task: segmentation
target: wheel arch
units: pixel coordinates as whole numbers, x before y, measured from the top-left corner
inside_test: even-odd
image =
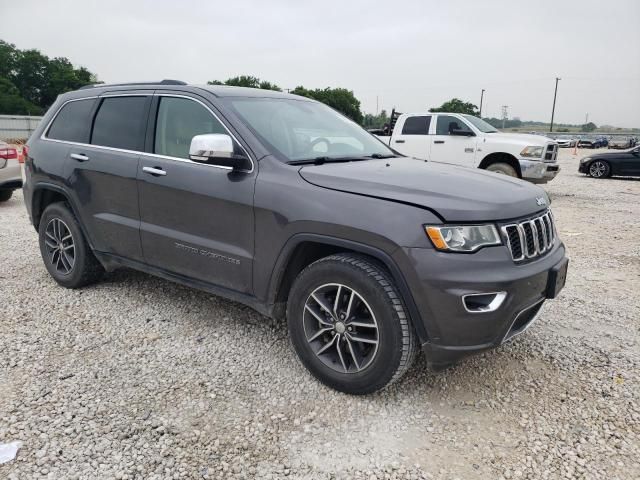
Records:
[[[503,152],[496,152],[489,154],[483,158],[478,167],[481,169],[485,169],[489,166],[495,163],[506,163],[513,167],[517,173],[518,178],[522,178],[522,173],[520,164],[517,158],[509,153]]]
[[[55,184],[43,183],[39,183],[34,186],[31,202],[31,207],[32,221],[35,229],[38,230],[42,214],[47,207],[52,203],[63,202],[67,203],[71,209],[85,238],[91,249],[93,249],[93,245],[79,214],[79,212],[70,195],[61,187]]]
[[[321,258],[340,252],[349,252],[364,255],[374,260],[384,268],[394,281],[410,316],[415,330],[422,344],[428,340],[428,336],[412,294],[406,281],[400,269],[390,255],[378,248],[349,240],[316,234],[297,234],[290,238],[281,251],[272,273],[269,285],[267,303],[272,305],[273,316],[277,318],[284,318],[288,294],[298,274],[308,265]]]

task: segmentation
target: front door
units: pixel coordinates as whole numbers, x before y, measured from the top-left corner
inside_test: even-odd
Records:
[[[452,135],[452,131],[457,130],[467,131],[472,134],[472,129],[460,118],[448,115],[438,115],[436,121],[436,128],[435,135],[431,135],[431,152],[430,159],[434,161],[449,163],[470,167],[476,167],[475,157],[477,138],[475,135],[471,136]]]
[[[640,147],[637,147],[629,152],[625,152],[620,155],[621,159],[620,174],[633,175],[640,175]]]
[[[154,98],[151,118],[155,119],[148,136],[146,154],[142,154],[138,170],[139,198],[141,221],[141,239],[145,261],[150,265],[180,275],[245,293],[251,292],[254,239],[253,199],[256,171],[236,172],[227,168],[189,160],[189,144],[195,135],[210,133],[230,134],[208,106],[198,100],[183,96],[159,95]]]

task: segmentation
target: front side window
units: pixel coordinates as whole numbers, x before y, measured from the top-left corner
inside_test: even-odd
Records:
[[[393,151],[355,123],[323,104],[311,101],[282,98],[230,97],[226,100],[228,108],[238,115],[243,123],[278,157],[286,161],[295,161],[319,158],[359,158],[375,156],[394,156]]]
[[[447,115],[438,115],[437,122],[436,135],[450,135],[453,130],[461,130],[471,132],[471,130],[466,123],[459,119],[459,118]]]
[[[92,133],[91,144],[137,151],[142,151],[144,146],[144,136],[148,97],[142,96],[124,96],[120,97],[108,97],[103,99],[95,118]]]
[[[413,116],[407,118],[403,126],[402,133],[404,135],[428,135],[431,120],[431,116]]]
[[[204,134],[219,133],[226,134],[227,132],[223,126],[205,107],[190,99],[173,97],[161,97],[158,109],[154,145],[154,154],[189,159],[189,150],[192,138],[197,135]]]
[[[91,120],[90,116],[96,99],[86,99],[82,100],[71,101],[64,105],[55,118],[47,133],[47,138],[65,141],[81,143],[87,143],[88,141]]]

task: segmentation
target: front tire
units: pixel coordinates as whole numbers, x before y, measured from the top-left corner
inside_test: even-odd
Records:
[[[500,162],[490,164],[490,165],[486,167],[486,170],[492,172],[509,176],[516,178],[518,178],[517,171],[510,165],[506,163]]]
[[[369,257],[347,253],[333,255],[319,260],[305,268],[298,276],[290,292],[287,307],[287,320],[290,337],[295,350],[304,366],[321,382],[341,392],[358,395],[371,393],[382,389],[398,379],[409,369],[415,357],[417,349],[415,333],[395,284],[383,267]]]
[[[600,160],[596,160],[589,165],[589,175],[594,178],[607,178],[610,174],[610,166],[607,161]]]
[[[5,202],[9,200],[12,196],[13,194],[13,190],[0,190],[0,202]]]
[[[39,239],[41,254],[46,268],[57,283],[67,288],[79,288],[99,280],[105,270],[95,257],[88,244],[73,213],[65,203],[53,203],[44,210],[39,225]]]

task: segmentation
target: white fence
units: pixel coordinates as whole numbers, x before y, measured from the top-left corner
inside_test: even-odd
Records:
[[[43,117],[38,116],[0,115],[0,140],[15,139],[22,139],[26,140],[37,127],[42,118]]]

